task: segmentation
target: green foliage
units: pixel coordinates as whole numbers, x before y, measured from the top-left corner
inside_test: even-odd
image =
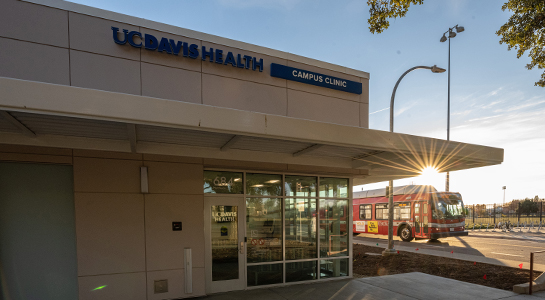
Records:
[[[538,206],[538,202],[535,202],[528,198],[526,198],[526,199],[520,202],[519,207],[517,210],[517,213],[520,214],[525,214],[527,215],[531,213],[537,213],[539,210]]]
[[[510,0],[502,6],[502,10],[509,10],[514,13],[505,24],[495,33],[501,37],[500,44],[507,44],[509,51],[514,47],[517,51],[517,58],[520,58],[528,50],[532,62],[525,67],[530,70],[537,66],[539,70],[545,68],[545,1],[541,0]],[[537,86],[545,87],[545,72],[541,75],[541,79],[534,84]]]
[[[370,7],[370,16],[368,21],[370,32],[375,33],[381,33],[389,27],[389,23],[388,19],[391,18],[404,17],[406,14],[411,4],[419,5],[423,3],[424,0],[368,0],[367,3]]]
[[[496,34],[501,37],[500,44],[506,44],[509,51],[513,48],[517,50],[517,58],[520,58],[527,50],[531,59],[531,63],[526,65],[526,68],[530,70],[536,67],[539,69],[545,69],[545,0],[509,0],[502,6],[502,10],[508,10],[514,13],[505,24],[500,27]],[[389,27],[389,18],[404,17],[412,4],[418,5],[423,4],[423,0],[368,0],[367,2],[370,7],[369,27],[370,33],[381,33]],[[541,79],[536,82],[535,86],[545,87],[545,71],[541,74]]]

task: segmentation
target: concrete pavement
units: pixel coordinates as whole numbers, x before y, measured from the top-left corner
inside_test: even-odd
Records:
[[[231,292],[206,296],[197,299],[224,300],[248,300],[252,299],[265,300],[290,300],[294,299],[309,300],[335,300],[348,299],[352,300],[415,299],[480,299],[493,300],[497,299],[508,300],[516,300],[523,299],[534,300],[545,299],[545,291],[536,293],[532,296],[526,295],[520,295],[512,292],[454,280],[422,273],[415,272],[402,274],[354,279],[318,282],[307,284],[300,284],[282,287],[275,287]]]
[[[445,257],[473,262],[484,263],[502,266],[506,266],[515,268],[519,268],[520,261],[492,258],[480,255],[474,255],[455,252],[453,253],[438,249],[442,248],[440,245],[426,244],[426,247],[422,247],[417,243],[411,244],[410,246],[400,245],[394,241],[394,247],[396,250],[436,256]],[[371,241],[355,240],[354,238],[353,242],[359,244],[376,247],[377,241]],[[540,264],[534,263],[534,270],[545,272],[545,264]],[[529,269],[529,265],[525,261],[522,269]],[[432,247],[436,248],[439,250],[434,250]]]

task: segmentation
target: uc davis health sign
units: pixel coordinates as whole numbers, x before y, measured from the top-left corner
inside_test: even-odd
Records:
[[[362,94],[362,83],[340,78],[309,71],[278,64],[272,62],[271,67],[271,76],[299,82],[318,86],[338,90],[356,94]]]
[[[208,60],[217,64],[228,65],[243,69],[250,69],[261,72],[263,71],[263,59],[258,59],[255,57],[233,53],[229,51],[224,52],[222,49],[215,49],[211,48],[207,49],[203,45],[200,50],[198,45],[166,38],[157,38],[149,33],[143,36],[140,32],[123,29],[122,38],[119,37],[120,33],[118,27],[111,27],[113,35],[113,39],[116,44],[123,45],[127,43],[131,46],[137,48],[144,48],[150,51],[156,51],[160,53],[165,53],[170,55],[188,57],[192,59],[196,59],[200,56],[203,61]]]

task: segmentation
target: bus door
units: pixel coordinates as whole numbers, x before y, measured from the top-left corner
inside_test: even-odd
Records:
[[[428,203],[425,201],[419,201],[415,203],[414,214],[414,238],[425,238],[429,237],[428,220]]]

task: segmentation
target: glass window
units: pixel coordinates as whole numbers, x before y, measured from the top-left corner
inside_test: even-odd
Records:
[[[256,286],[274,284],[283,283],[283,276],[282,263],[278,264],[256,265],[247,267],[247,286]]]
[[[384,220],[388,219],[388,215],[389,213],[388,208],[388,204],[376,204],[375,207],[375,218],[378,220]]]
[[[320,207],[319,211],[320,219],[320,224],[319,228],[320,232],[320,253],[321,257],[347,256],[348,252],[347,219],[347,200],[320,200]]]
[[[348,276],[348,260],[346,257],[345,259],[323,260],[320,261],[320,278],[330,278],[337,277]]]
[[[282,196],[282,175],[270,174],[258,174],[246,173],[246,194],[249,195],[275,196]]]
[[[411,212],[410,203],[395,203],[394,206],[394,220],[410,220],[410,216]]]
[[[285,198],[285,226],[286,248],[285,247],[286,260],[317,258],[316,231],[317,226],[316,205],[316,200],[307,198]]]
[[[316,192],[317,178],[315,177],[285,175],[285,195],[288,196],[311,197],[316,197]]]
[[[317,274],[316,269],[317,261],[307,261],[303,262],[298,262],[286,263],[286,282],[293,282],[310,280],[317,279]]]
[[[212,216],[211,220],[212,262],[212,281],[239,279],[238,264],[238,206],[212,206],[211,209]]]
[[[247,233],[247,263],[256,263],[282,260],[282,208],[281,204],[282,200],[277,198],[247,198],[246,203],[247,215],[246,219]]]
[[[344,178],[320,178],[320,188],[319,186],[320,193],[319,197],[338,198],[348,198],[348,179]]]
[[[359,206],[360,214],[360,220],[368,220],[372,219],[372,206],[371,204],[367,204],[365,205],[361,205]]]
[[[212,171],[204,171],[204,193],[210,193],[233,194],[242,194],[243,192],[242,173],[236,172]]]

